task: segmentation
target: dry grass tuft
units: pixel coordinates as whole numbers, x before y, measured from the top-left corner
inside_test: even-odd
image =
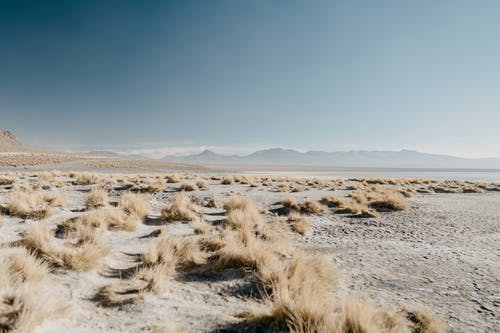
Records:
[[[323,196],[321,202],[329,207],[334,208],[341,207],[346,205],[347,201],[345,198],[333,196],[334,195],[325,195],[327,196]]]
[[[198,186],[194,183],[190,182],[184,182],[186,183],[182,183],[179,189],[181,191],[194,191],[198,190]]]
[[[288,216],[287,221],[291,226],[293,231],[294,231],[302,235],[306,233],[309,228],[309,222],[306,217],[296,212],[293,212]]]
[[[223,185],[231,185],[235,183],[235,181],[234,177],[230,176],[226,176],[222,178],[221,183]]]
[[[404,197],[401,193],[393,191],[384,191],[379,195],[372,198],[371,199],[368,206],[376,209],[380,211],[389,210],[405,210],[409,207]]]
[[[191,201],[191,199],[186,194],[181,192],[177,194],[171,204],[167,207],[162,209],[161,214],[162,220],[167,221],[195,221],[199,220],[199,215],[203,213],[202,209]]]
[[[99,182],[99,177],[97,174],[93,173],[86,172],[82,172],[80,173],[73,173],[71,176],[75,178],[73,182],[74,185],[90,185],[95,184]]]
[[[165,188],[165,181],[160,178],[156,178],[152,180],[145,180],[141,181],[134,185],[131,191],[145,193],[153,193],[162,192]]]
[[[249,199],[236,196],[231,196],[224,206],[224,208],[227,212],[227,224],[233,228],[239,228],[243,226],[248,226],[251,228],[255,228],[263,225],[263,220],[260,211],[259,207],[253,201]]]
[[[67,206],[67,201],[65,197],[60,193],[56,192],[45,192],[43,195],[43,199],[49,206],[54,207],[58,207],[62,208]]]
[[[290,187],[288,183],[281,183],[277,185],[276,191],[279,192],[286,192],[290,191]]]
[[[375,323],[375,311],[372,306],[362,300],[350,298],[344,302],[341,314],[336,326],[339,332],[375,332],[379,331]]]
[[[119,207],[128,215],[132,215],[136,216],[141,219],[143,219],[147,217],[149,213],[150,207],[149,200],[147,196],[142,194],[138,194],[129,192],[123,194],[120,198]]]
[[[196,182],[196,187],[197,185],[198,189],[203,190],[208,190],[209,188],[209,186],[207,182],[203,180],[200,180]]]
[[[210,208],[215,208],[219,209],[223,206],[220,201],[219,198],[214,195],[213,195],[209,197],[208,197],[205,202],[205,207]]]
[[[328,207],[324,205],[317,201],[305,201],[304,203],[300,204],[300,211],[306,214],[314,214],[323,213],[328,211]]]
[[[12,177],[2,177],[4,176],[0,177],[0,186],[12,185],[18,180]]]
[[[288,327],[286,331],[297,332],[334,332],[332,317],[334,306],[331,295],[337,289],[338,277],[335,269],[325,257],[313,255],[307,255],[301,252],[296,252],[291,260],[276,266],[271,266],[271,270],[261,270],[258,275],[266,299],[270,309],[268,313],[261,314],[252,320],[272,322],[281,327]]]
[[[245,227],[235,231],[227,232],[224,238],[223,246],[212,255],[209,260],[213,269],[218,270],[229,268],[233,268],[247,270],[256,270],[276,265],[277,257],[275,253],[275,248],[273,248],[272,243],[266,242],[256,237],[252,231]]]
[[[181,180],[180,176],[176,174],[171,174],[173,175],[168,175],[166,176],[168,184],[169,183],[177,183],[181,181]]]
[[[428,311],[424,309],[416,309],[412,310],[402,310],[406,318],[411,324],[411,333],[441,333],[445,331],[444,325],[442,321],[434,315]]]
[[[109,200],[108,196],[108,192],[105,189],[101,188],[93,188],[90,192],[85,201],[85,205],[86,209],[94,209],[103,207],[107,205],[108,205]]]
[[[13,194],[7,205],[7,210],[8,214],[19,217],[23,218],[32,219],[43,219],[53,214],[53,212],[50,205],[47,201],[44,193],[40,192],[34,192],[30,191],[28,192],[18,192]],[[53,201],[47,197],[49,202]]]
[[[86,234],[87,238],[83,239],[76,239],[71,242],[60,240],[54,237],[54,231],[50,230],[46,224],[35,224],[27,233],[24,240],[24,244],[30,252],[42,258],[51,264],[61,267],[66,267],[78,271],[88,271],[100,265],[104,257],[109,253],[110,249],[98,233]]]
[[[26,254],[10,256],[1,253],[0,258],[0,332],[30,332],[46,320],[58,317],[63,315],[65,311],[65,307],[59,298],[56,294],[51,293],[51,288],[50,281],[48,277],[48,268],[46,264],[32,255]]]
[[[210,231],[212,227],[212,225],[205,220],[203,219],[199,219],[201,220],[194,221],[192,224],[194,231],[195,234],[204,234]]]
[[[284,207],[289,209],[298,210],[300,209],[297,198],[293,196],[288,196],[284,198],[283,198],[281,202],[281,203]]]
[[[303,192],[305,190],[305,186],[301,184],[296,184],[292,187],[291,192]]]
[[[121,207],[105,207],[98,209],[94,210],[78,218],[78,222],[86,226],[90,226],[95,228],[106,229],[110,229],[130,231],[134,231],[139,223],[141,218],[139,215],[133,214],[128,215]]]

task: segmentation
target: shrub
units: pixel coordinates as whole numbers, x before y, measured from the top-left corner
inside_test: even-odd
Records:
[[[288,217],[287,221],[291,226],[294,231],[302,235],[306,233],[309,228],[309,222],[306,217],[295,212],[292,212]]]
[[[202,213],[202,209],[198,206],[193,203],[189,197],[184,193],[182,192],[177,194],[171,204],[167,207],[162,209],[161,214],[162,220],[167,221],[180,221],[184,220],[191,221],[195,221],[199,219],[198,215]]]
[[[119,206],[126,214],[130,215],[134,215],[142,219],[146,218],[148,216],[150,208],[149,200],[145,195],[128,192],[123,194],[120,199]]]
[[[90,192],[85,201],[85,205],[86,209],[93,209],[103,207],[107,205],[109,200],[108,197],[108,193],[105,189],[101,188],[93,188]]]
[[[223,185],[231,185],[235,183],[235,181],[233,177],[231,176],[226,176],[222,178],[221,183]]]

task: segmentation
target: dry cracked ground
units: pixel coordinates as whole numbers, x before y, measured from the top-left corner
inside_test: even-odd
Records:
[[[289,332],[500,332],[500,186],[496,184],[448,181],[364,179],[342,180],[236,176],[212,176],[204,174],[103,174],[50,172],[36,173],[11,172],[0,176],[0,203],[2,210],[0,225],[1,260],[0,275],[0,332]]]

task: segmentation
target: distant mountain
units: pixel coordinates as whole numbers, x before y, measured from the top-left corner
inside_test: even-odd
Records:
[[[233,155],[223,155],[215,153],[209,150],[205,150],[198,154],[183,156],[168,155],[160,159],[161,161],[174,162],[193,164],[218,164],[235,163],[239,163],[241,156]]]
[[[85,155],[88,155],[102,157],[123,157],[123,155],[122,154],[110,151],[90,151],[85,153]]]
[[[146,157],[138,154],[127,154],[119,153],[111,151],[95,150],[97,151],[90,151],[85,153],[85,155],[93,156],[96,157],[117,158],[124,158],[136,160],[146,160],[150,159]]]
[[[229,164],[307,166],[357,167],[381,167],[404,168],[479,168],[500,169],[500,158],[489,158],[469,159],[446,155],[423,153],[411,150],[389,151],[339,151],[335,152],[315,151],[310,151],[303,153],[295,150],[278,148],[262,150],[244,156],[232,155],[228,156],[219,154],[206,150],[199,154],[184,156],[164,156],[161,161],[195,164]]]
[[[15,134],[7,130],[1,130],[0,128],[0,152],[7,152],[18,151],[23,150],[23,146]]]

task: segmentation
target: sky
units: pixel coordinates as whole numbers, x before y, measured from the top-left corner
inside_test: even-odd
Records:
[[[223,153],[247,153],[261,148],[280,147],[302,150],[392,150],[407,149],[469,157],[500,157],[500,2],[483,0],[355,1],[234,0],[192,1],[106,1],[43,1],[1,0],[0,5],[0,128],[12,130],[27,144],[63,149],[132,151],[156,154],[194,152],[207,148]]]

